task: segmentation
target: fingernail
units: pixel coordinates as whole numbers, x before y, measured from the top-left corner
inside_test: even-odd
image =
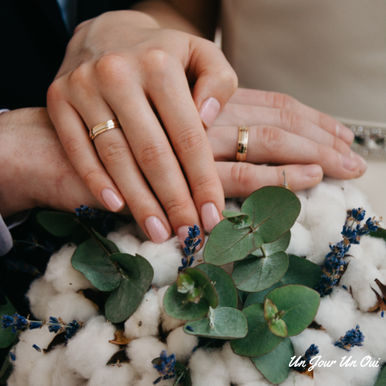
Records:
[[[352,151],[351,152],[351,157],[357,161],[359,165],[359,171],[361,175],[367,170],[367,164],[364,158],[359,155],[356,153]]]
[[[336,126],[336,136],[340,138],[347,143],[351,144],[353,142],[354,138],[355,137],[353,132],[348,128],[344,125],[340,123],[339,122]]]
[[[101,194],[104,201],[109,209],[114,212],[118,211],[120,209],[124,206],[124,202],[118,197],[114,191],[108,188],[104,188]]]
[[[340,160],[343,167],[345,169],[351,172],[356,171],[358,167],[359,166],[357,161],[353,158],[345,156],[341,154],[339,154]]]
[[[210,231],[220,222],[220,217],[216,206],[212,203],[207,203],[202,206],[201,211],[201,217],[204,229],[209,232]]]
[[[322,173],[322,170],[320,166],[318,165],[303,165],[302,168],[303,174],[310,178],[313,178],[320,177]]]
[[[149,216],[145,221],[145,226],[153,242],[157,243],[161,243],[165,241],[169,238],[169,234],[167,230],[161,221],[155,216]]]
[[[212,125],[216,118],[219,112],[221,106],[218,100],[212,97],[211,97],[206,100],[205,100],[200,109],[200,115],[202,122],[206,125],[204,126],[209,127]]]

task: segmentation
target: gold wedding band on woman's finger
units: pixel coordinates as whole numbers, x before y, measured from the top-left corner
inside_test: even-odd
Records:
[[[242,162],[246,160],[247,151],[248,143],[248,136],[249,138],[248,131],[248,127],[246,126],[239,126],[238,129],[238,139],[237,160],[238,161]]]
[[[92,128],[89,133],[90,140],[94,140],[98,135],[110,130],[118,128],[119,129],[121,129],[120,122],[116,119],[112,119],[97,125]]]

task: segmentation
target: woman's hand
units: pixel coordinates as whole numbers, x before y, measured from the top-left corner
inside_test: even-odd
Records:
[[[238,89],[234,95],[207,132],[226,197],[246,196],[264,185],[278,185],[283,183],[283,170],[286,170],[287,180],[294,190],[310,188],[320,182],[324,174],[331,177],[342,179],[358,178],[366,171],[366,164],[362,157],[353,152],[349,146],[354,138],[353,132],[331,117],[304,105],[292,98],[283,94],[256,90]],[[235,162],[237,152],[238,126],[249,126],[249,142],[246,162]],[[283,166],[264,166],[260,164],[271,164]]]
[[[126,203],[140,226],[153,241],[162,242],[168,238],[172,228],[183,240],[187,233],[187,225],[198,224],[209,230],[219,221],[224,204],[224,195],[202,121],[209,127],[237,87],[237,78],[221,52],[212,42],[175,30],[160,29],[154,19],[140,12],[132,11],[117,11],[103,14],[78,26],[68,46],[64,61],[55,80],[48,90],[48,111],[71,163],[97,200],[111,211],[120,211]],[[115,129],[98,135],[92,144],[88,136],[88,129],[111,119],[118,119],[123,130]],[[192,96],[188,82],[195,82]]]

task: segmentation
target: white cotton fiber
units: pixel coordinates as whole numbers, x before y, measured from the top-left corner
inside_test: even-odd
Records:
[[[130,362],[133,367],[138,373],[143,374],[147,373],[154,376],[154,381],[158,376],[158,371],[153,367],[152,360],[160,356],[160,355],[163,350],[167,350],[166,344],[160,342],[157,338],[153,337],[145,337],[136,339],[130,342],[126,349],[126,353],[130,360]],[[167,352],[168,356],[172,353]]]
[[[187,334],[183,331],[183,327],[182,326],[170,332],[167,338],[167,345],[168,349],[167,349],[169,353],[174,353],[176,357],[176,360],[182,363],[186,364],[188,360],[193,353],[193,349],[197,346],[198,340],[196,336],[191,335]]]
[[[98,316],[90,319],[75,335],[68,343],[65,357],[70,368],[85,378],[90,378],[94,371],[106,365],[113,354],[118,351],[119,346],[108,342],[114,338],[115,327],[102,316]]]
[[[178,267],[181,266],[181,260],[183,256],[178,237],[173,238],[168,240],[161,244],[157,244],[150,241],[145,241],[140,247],[138,253],[149,261],[154,270],[154,276],[152,284],[153,284],[157,287],[162,287],[173,282],[177,279],[178,271]]]
[[[158,331],[158,327],[160,322],[161,311],[157,295],[154,289],[150,289],[145,295],[136,311],[126,320],[125,325],[125,334],[129,339],[142,337],[154,335],[157,335]]]
[[[111,366],[111,365],[101,367],[94,372],[88,383],[88,386],[127,386],[132,384],[137,377],[137,375],[130,363],[123,363],[118,366],[118,365]]]
[[[71,260],[73,254],[77,246],[67,244],[56,253],[53,254],[50,259],[45,274],[45,278],[47,282],[51,282],[56,291],[61,293],[72,292],[76,292],[81,289],[95,288],[83,274],[72,267]]]
[[[223,386],[229,386],[230,380],[228,370],[220,354],[220,350],[210,351],[206,351],[202,349],[198,349],[190,359],[188,366],[191,370],[191,377],[193,385],[200,385]]]
[[[289,254],[293,254],[299,256],[307,256],[311,253],[313,246],[313,242],[311,232],[298,222],[295,222],[294,226],[291,229],[291,238],[289,246],[285,253]]]
[[[157,293],[158,300],[161,311],[161,316],[162,330],[166,332],[169,331],[173,330],[185,324],[186,321],[173,318],[167,314],[164,308],[163,304],[163,300],[165,293],[169,287],[170,286],[167,286],[160,288]]]
[[[307,214],[308,212],[307,207],[309,196],[308,190],[303,190],[295,192],[296,195],[300,201],[301,205],[301,209],[296,221],[297,222],[303,225],[306,224],[307,220]]]
[[[35,350],[33,347],[34,344],[43,349],[47,348],[49,344],[55,336],[55,334],[49,332],[47,327],[43,327],[42,329],[26,330],[20,334],[19,341],[13,350],[13,351],[17,359],[13,362],[14,366],[12,385],[23,386],[28,385],[28,378],[30,373],[44,354]]]
[[[352,298],[349,292],[340,287],[334,289],[332,294],[329,296],[322,297],[315,321],[319,324],[330,334],[332,338],[336,340],[339,339],[342,334],[342,330],[346,331],[355,327],[357,323],[360,314],[357,308],[356,302]]]
[[[56,365],[57,359],[62,353],[60,349],[55,349],[51,352],[44,354],[42,351],[40,354],[40,358],[36,362],[32,368],[29,374],[28,379],[28,385],[51,386],[52,384],[52,375]]]
[[[362,311],[367,312],[367,310],[375,304],[376,298],[374,293],[370,286],[372,286],[375,290],[376,283],[373,281],[377,278],[384,283],[384,279],[380,272],[374,266],[363,261],[359,261],[353,257],[348,257],[346,260],[351,262],[341,280],[341,284],[344,285],[348,288],[351,286],[354,299],[356,300],[358,306]],[[350,250],[349,254],[354,254],[354,252]]]
[[[286,381],[280,384],[280,385],[285,386],[317,386],[317,380],[311,378],[304,374],[301,374],[295,371],[291,371]],[[346,384],[345,383],[339,384],[341,383],[327,383],[322,386],[346,386]]]
[[[53,297],[47,302],[45,309],[44,317],[48,320],[50,316],[57,317],[61,317],[64,321],[69,322],[75,319],[75,320],[85,322],[92,317],[97,315],[98,312],[95,306],[91,301],[87,299],[81,294],[69,292],[68,293],[60,294]]]
[[[29,290],[26,295],[29,300],[31,310],[33,314],[36,318],[41,320],[45,318],[46,312],[47,303],[53,298],[59,294],[54,288],[52,282],[47,282],[44,276],[32,282]]]
[[[133,232],[133,228],[127,225],[116,231],[108,234],[107,238],[112,241],[116,244],[120,251],[120,252],[129,254],[134,255],[138,252],[141,242],[133,235],[129,232]]]
[[[243,357],[235,354],[231,348],[230,344],[228,341],[223,347],[221,351],[221,356],[229,373],[230,381],[234,384],[242,384],[246,383],[255,382],[263,379],[262,374],[258,371],[256,367],[248,357]]]
[[[130,386],[153,386],[153,382],[160,376],[156,370],[154,370],[155,372],[143,374],[142,378],[133,384],[127,385]],[[172,378],[167,380],[163,380],[157,385],[161,386],[170,386],[174,385],[176,378]]]
[[[366,235],[361,238],[359,245],[352,245],[348,253],[354,256],[356,260],[362,261],[367,264],[371,265],[377,268],[386,267],[386,242],[382,239],[376,238]]]

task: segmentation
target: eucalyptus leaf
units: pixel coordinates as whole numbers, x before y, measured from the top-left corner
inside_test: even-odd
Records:
[[[373,232],[371,232],[368,234],[372,237],[378,238],[382,238],[385,242],[386,240],[386,229],[379,227],[378,227],[377,231]]]
[[[257,250],[252,253],[252,255],[254,255],[258,257],[269,256],[281,251],[285,251],[288,247],[291,239],[291,232],[289,231],[285,233],[272,243],[264,244]]]
[[[248,331],[247,320],[242,312],[232,307],[223,307],[221,308],[211,309],[207,317],[202,318],[198,320],[187,322],[184,327],[185,333],[209,338],[224,339],[232,339],[245,337]]]
[[[264,377],[274,384],[278,384],[284,382],[287,378],[289,374],[290,370],[289,364],[291,359],[294,355],[294,350],[292,342],[289,338],[284,338],[280,344],[271,352],[263,356],[250,358],[259,371],[263,374]]]
[[[206,274],[213,284],[218,296],[219,302],[217,307],[237,307],[237,291],[234,284],[233,280],[229,274],[221,268],[210,264],[203,263],[195,267]]]
[[[320,266],[304,258],[294,255],[289,255],[289,265],[288,269],[284,275],[280,280],[285,284],[297,284],[304,285],[311,288],[315,288],[319,284],[322,273],[322,270]]]
[[[7,385],[7,381],[12,372],[13,368],[13,367],[9,359],[9,355],[8,354],[5,358],[3,363],[0,369],[0,385]]]
[[[288,336],[293,336],[298,334],[301,332],[311,324],[317,312],[320,301],[320,296],[318,292],[305,286],[299,285],[286,285],[275,289],[267,294],[266,298],[270,299],[277,307],[279,311],[284,311],[284,315],[282,317],[287,326],[288,332]]]
[[[244,304],[244,308],[256,303],[263,303],[264,301],[265,296],[274,289],[280,287],[284,285],[285,284],[280,281],[276,283],[269,288],[265,290],[257,292],[249,293],[246,299]]]
[[[118,271],[117,267],[109,257],[108,252],[95,239],[90,238],[77,247],[71,259],[72,266],[77,270],[83,273],[86,278],[97,288],[102,291],[112,291],[118,287],[121,281],[121,276]]]
[[[69,236],[75,229],[78,224],[77,218],[75,215],[67,213],[48,211],[42,211],[37,214],[37,220],[40,225],[54,236],[61,236],[59,237]]]
[[[122,253],[115,253],[110,256],[112,261],[118,264],[120,273],[122,277],[119,287],[112,292],[108,298],[105,305],[106,318],[114,323],[118,323],[123,322],[131,316],[137,308],[152,282],[154,272],[152,267],[148,261],[138,254],[134,256]]]
[[[12,333],[12,327],[5,328],[7,329],[0,328],[0,348],[5,348],[9,346],[13,343],[18,339],[18,335],[14,333]],[[15,308],[7,297],[6,298],[7,303],[3,305],[0,305],[0,319],[1,319],[3,315],[7,315],[12,316],[15,314],[16,310]]]
[[[277,336],[270,332],[268,325],[264,317],[264,310],[262,304],[254,304],[242,310],[247,319],[248,325],[248,333],[245,338],[231,340],[231,346],[234,352],[239,355],[253,357],[267,354],[280,344],[283,338]]]
[[[375,386],[385,386],[386,384],[386,366],[385,364],[379,373],[376,381],[374,385]]]
[[[241,212],[249,215],[252,222],[252,230],[250,227],[237,230],[233,229],[233,225],[227,220],[221,221],[212,231],[205,248],[204,253],[204,258],[207,263],[211,263],[215,265],[221,265],[243,259],[260,247],[264,243],[270,243],[276,240],[283,234],[289,230],[295,221],[300,211],[300,202],[294,193],[284,188],[278,187],[265,187],[253,192],[242,205]]]
[[[191,380],[189,369],[182,364],[181,362],[176,361],[175,365],[175,369],[176,377],[173,386],[177,386],[178,384],[182,384],[182,386],[190,386],[192,385]]]
[[[117,247],[115,243],[108,239],[104,237],[94,229],[91,229],[91,231],[99,243],[107,250],[109,254],[118,253],[120,252],[119,248]]]
[[[249,292],[258,292],[266,289],[270,287],[281,279],[287,270],[288,266],[288,257],[286,253],[281,251],[266,257],[257,257],[244,259],[236,265],[232,274],[233,279],[237,288]]]
[[[240,213],[240,212],[224,210],[222,213],[225,218],[229,221],[234,224],[233,227],[235,229],[244,229],[242,228],[250,227],[252,224],[251,220],[249,219],[249,215],[245,213]]]
[[[288,331],[287,327],[285,323],[282,319],[279,319],[279,320],[271,322],[268,322],[268,327],[271,332],[277,336],[282,337],[287,337],[288,333]]]
[[[276,306],[270,299],[266,298],[264,302],[264,317],[266,321],[268,321],[274,318],[278,311],[277,307]]]

